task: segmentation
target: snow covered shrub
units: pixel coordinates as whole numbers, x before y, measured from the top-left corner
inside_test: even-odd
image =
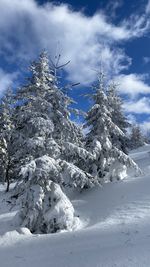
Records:
[[[59,161],[45,155],[32,161],[21,168],[20,176],[21,180],[17,184],[14,192],[14,196],[21,197],[22,201],[21,207],[21,211],[17,215],[17,220],[19,220],[19,225],[29,228],[32,233],[52,233],[56,232],[60,230],[71,230],[75,228],[79,218],[75,218],[74,213],[74,209],[71,203],[67,197],[62,191],[61,188],[55,181],[62,184],[62,169]]]
[[[53,233],[57,232],[61,230],[73,230],[78,223],[79,219],[75,217],[74,213],[74,209],[71,203],[67,197],[62,191],[59,185],[49,180],[47,180],[45,187],[44,187],[37,183],[36,185],[31,186],[27,189],[22,201],[22,208],[17,215],[17,219],[18,219],[21,226],[29,228],[32,233]]]

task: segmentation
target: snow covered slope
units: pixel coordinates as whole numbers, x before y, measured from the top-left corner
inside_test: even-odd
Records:
[[[106,184],[103,188],[96,188],[85,192],[72,195],[72,202],[78,215],[83,223],[80,230],[73,232],[65,232],[56,234],[42,235],[33,235],[26,229],[15,229],[15,225],[12,224],[12,220],[16,212],[15,210],[9,210],[11,206],[7,206],[3,200],[5,196],[1,185],[0,226],[0,266],[3,267],[87,267],[150,267],[150,144],[136,150],[132,151],[131,156],[139,165],[143,171],[143,175],[136,177],[131,173],[124,181]]]

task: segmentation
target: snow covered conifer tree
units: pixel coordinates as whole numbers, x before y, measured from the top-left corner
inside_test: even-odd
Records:
[[[131,133],[129,142],[129,146],[131,149],[135,149],[139,147],[144,145],[145,141],[144,135],[143,137],[140,127],[138,126],[140,125],[133,125],[131,129]]]
[[[0,107],[0,173],[1,173],[0,177],[0,181],[7,182],[7,187],[6,191],[9,191],[9,186],[11,173],[12,155],[12,135],[14,127],[13,116],[13,112],[14,106],[13,108],[14,100],[13,93],[11,89],[8,89],[4,95],[1,100]]]
[[[122,105],[123,107],[123,102],[121,98],[117,93],[117,86],[114,82],[109,85],[109,86],[107,94],[108,100],[108,108],[111,114],[111,118],[113,123],[119,127],[125,135],[124,136],[120,135],[119,137],[112,133],[111,137],[112,139],[112,143],[117,147],[127,154],[127,150],[128,138],[125,136],[127,132],[127,128],[131,125],[130,124],[125,116],[123,112]]]
[[[18,105],[16,108],[15,116],[16,126],[16,134],[14,138],[14,149],[16,148],[14,159],[15,162],[14,167],[14,176],[18,176],[23,165],[29,163],[33,160],[42,156],[48,155],[57,161],[57,166],[62,168],[62,173],[58,176],[54,176],[50,178],[55,182],[61,183],[76,187],[83,188],[85,184],[92,185],[93,181],[91,175],[87,174],[82,167],[81,161],[86,161],[88,157],[91,158],[91,154],[83,148],[81,140],[81,133],[78,127],[70,119],[70,113],[68,107],[72,101],[69,97],[64,94],[57,86],[56,76],[54,75],[55,71],[49,67],[47,52],[43,52],[37,62],[33,62],[30,69],[32,74],[28,84],[19,90],[17,95],[18,101]],[[64,177],[68,177],[66,182],[64,181]],[[74,163],[76,166],[72,167]]]
[[[50,117],[51,109],[51,104],[47,100],[47,95],[51,84],[51,87],[54,81],[54,77],[51,73],[48,68],[48,64],[47,59],[45,53],[40,55],[39,62],[35,62],[31,65],[30,69],[32,73],[31,77],[28,84],[20,89],[17,93],[16,97],[18,104],[15,110],[15,118],[16,130],[15,135],[13,140],[14,142],[13,144],[15,152],[14,157],[14,176],[18,176],[20,169],[24,164],[28,163],[32,160],[48,153],[48,149],[50,149],[49,154],[52,153],[54,158],[59,154],[59,147],[54,141],[52,137],[52,133],[54,129],[54,125]]]
[[[86,137],[86,146],[90,152],[95,155],[95,159],[89,168],[89,172],[96,177],[101,181],[105,180],[121,179],[126,176],[126,167],[133,167],[138,168],[131,158],[129,157],[112,143],[112,139],[111,138],[112,134],[119,138],[124,138],[124,134],[122,130],[112,121],[110,112],[108,109],[108,99],[105,92],[104,76],[102,72],[99,77],[98,84],[95,89],[95,92],[92,97],[94,102],[92,107],[89,111],[87,115],[86,122],[86,126],[90,129]]]
[[[94,183],[93,177],[81,168],[81,161],[85,162],[89,158],[93,158],[92,154],[83,148],[78,127],[70,120],[69,106],[71,102],[70,98],[64,94],[62,90],[58,88],[58,84],[55,70],[49,67],[47,52],[43,52],[37,61],[33,62],[31,66],[31,76],[27,85],[21,88],[18,92],[16,97],[18,101],[15,112],[15,123],[16,131],[13,139],[14,155],[14,164],[13,168],[14,176],[19,177],[14,193],[14,198],[24,194],[21,212],[19,214],[19,218],[24,226],[29,227],[32,232],[51,232],[62,229],[69,229],[73,227],[74,223],[74,211],[70,202],[61,190],[65,186],[69,186],[83,188],[86,186],[92,186]],[[59,201],[61,208],[56,207]],[[70,220],[69,225],[67,220]]]

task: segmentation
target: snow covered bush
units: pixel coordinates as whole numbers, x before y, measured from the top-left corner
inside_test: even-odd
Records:
[[[21,168],[20,176],[22,180],[18,182],[14,191],[14,197],[21,197],[22,201],[21,207],[21,211],[17,215],[17,220],[20,226],[28,227],[32,233],[53,233],[62,230],[72,230],[77,226],[78,222],[78,218],[75,218],[74,213],[74,209],[71,203],[67,197],[62,191],[61,187],[57,183],[59,182],[61,185],[62,175],[61,168],[58,161],[45,155],[32,161]],[[53,181],[58,181],[56,183]]]
[[[50,180],[46,180],[45,188],[38,183],[28,187],[25,194],[22,200],[22,208],[17,215],[17,220],[21,226],[26,227],[33,233],[53,233],[57,232],[61,230],[73,230],[79,224],[79,220],[74,214],[74,209],[71,203],[67,197],[62,191],[59,185],[55,183]]]

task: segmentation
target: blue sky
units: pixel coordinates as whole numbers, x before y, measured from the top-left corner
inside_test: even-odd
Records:
[[[17,86],[23,79],[23,75],[26,71],[30,61],[35,58],[43,48],[47,49],[51,57],[55,54],[57,49],[62,55],[62,63],[71,59],[71,63],[67,66],[65,76],[68,83],[77,82],[81,82],[81,87],[75,88],[72,94],[79,103],[78,107],[85,109],[89,108],[89,103],[79,96],[81,93],[86,92],[97,76],[95,70],[99,69],[101,61],[108,78],[113,78],[119,85],[118,89],[125,101],[124,108],[130,120],[141,124],[142,129],[146,131],[150,129],[150,46],[150,0],[106,0],[82,1],[78,0],[62,1],[30,0],[0,0],[0,6],[1,13],[0,22],[0,89],[1,95],[9,85]]]

